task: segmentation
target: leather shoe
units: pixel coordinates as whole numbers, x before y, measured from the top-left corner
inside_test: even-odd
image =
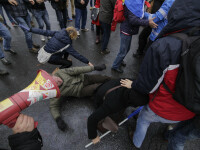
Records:
[[[5,65],[10,65],[12,63],[7,60],[8,59],[3,58],[2,57],[1,62]]]
[[[110,52],[107,48],[106,50],[102,50],[101,53],[103,55],[109,54]]]
[[[10,74],[5,70],[1,70],[0,68],[0,75],[5,75]]]
[[[112,70],[119,73],[123,73],[123,70],[119,68],[118,69],[112,68]]]
[[[5,50],[3,51],[8,52],[11,53],[13,55],[17,54],[14,50],[10,49],[11,50]]]
[[[32,44],[34,48],[35,48],[39,49],[40,47],[40,45],[34,44]]]

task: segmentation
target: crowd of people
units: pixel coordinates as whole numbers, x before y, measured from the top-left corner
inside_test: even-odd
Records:
[[[74,27],[67,27],[67,22],[72,20],[68,14],[68,6],[69,1],[63,0],[48,0],[54,10],[61,29],[60,31],[51,31],[51,26],[45,4],[45,0],[0,0],[0,36],[3,42],[3,50],[13,55],[18,53],[11,48],[11,42],[12,36],[9,31],[9,26],[6,21],[2,9],[4,9],[13,27],[18,26],[23,30],[29,52],[38,54],[38,61],[42,63],[48,63],[61,66],[52,73],[52,77],[61,91],[61,96],[66,97],[70,96],[77,97],[89,97],[93,96],[96,106],[96,110],[88,117],[87,127],[88,131],[88,137],[96,145],[100,140],[97,130],[102,131],[108,129],[115,132],[117,126],[109,116],[125,109],[129,106],[135,107],[144,106],[139,115],[137,121],[136,129],[129,130],[131,142],[136,149],[140,149],[144,140],[149,125],[154,122],[158,122],[170,124],[176,124],[173,130],[166,131],[165,137],[168,142],[168,150],[183,150],[185,142],[188,140],[200,138],[200,119],[199,114],[189,109],[187,105],[177,102],[170,91],[175,91],[176,83],[176,79],[179,71],[181,51],[184,46],[181,40],[172,35],[175,33],[181,33],[187,35],[191,35],[200,36],[200,2],[197,0],[149,0],[151,6],[145,12],[145,0],[124,0],[124,20],[120,25],[120,46],[119,51],[112,65],[112,70],[118,73],[124,73],[120,66],[126,66],[124,60],[131,47],[132,36],[138,34],[140,25],[145,27],[139,36],[139,47],[132,57],[139,57],[145,55],[143,59],[137,79],[133,80],[129,79],[113,79],[113,77],[85,74],[95,70],[100,71],[106,69],[105,64],[97,65],[93,64],[86,58],[77,52],[72,46],[72,41],[80,36],[80,31],[86,32],[90,29],[86,29],[87,17],[87,7],[89,0],[71,0],[71,4],[72,18],[76,18]],[[91,0],[90,4],[99,10],[97,19],[92,21],[91,30],[96,24],[96,44],[101,43],[101,49],[100,53],[103,55],[109,54],[110,50],[107,48],[111,32],[111,26],[113,19],[113,14],[117,0],[97,0],[95,1]],[[22,149],[41,149],[42,145],[42,139],[37,129],[34,129],[34,123],[33,118],[21,114],[18,118],[13,130],[14,134],[9,137],[10,146],[13,150]],[[50,111],[57,124],[58,128],[63,131],[68,131],[68,126],[62,118],[60,110],[61,106],[60,102],[60,98],[54,98],[50,100]],[[48,40],[42,48],[32,41],[32,33],[40,35],[42,41],[45,41],[45,35]],[[82,67],[72,67],[72,61],[68,58],[69,54],[89,66]],[[0,49],[0,56],[1,62],[5,65],[9,65],[11,62],[7,60],[1,48]],[[32,28],[30,13],[36,18],[38,24],[38,28]],[[0,69],[0,75],[8,74],[7,71]],[[26,141],[21,143],[16,138]],[[195,110],[200,110],[197,105]],[[44,22],[46,26],[46,30],[44,30]]]

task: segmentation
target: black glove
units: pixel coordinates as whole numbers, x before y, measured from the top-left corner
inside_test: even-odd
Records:
[[[68,125],[65,123],[61,117],[58,117],[56,120],[57,125],[60,130],[65,131],[68,129]]]
[[[106,65],[104,64],[100,65],[94,66],[94,70],[101,71],[106,69]]]

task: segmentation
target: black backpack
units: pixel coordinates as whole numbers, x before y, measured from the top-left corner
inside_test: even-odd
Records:
[[[180,60],[180,64],[178,74],[176,80],[175,91],[173,94],[170,90],[164,82],[163,84],[164,88],[173,95],[173,97],[176,101],[184,106],[191,111],[197,114],[200,114],[200,36],[190,36],[186,34],[182,33],[177,33],[170,35],[181,40],[182,40],[182,51]]]

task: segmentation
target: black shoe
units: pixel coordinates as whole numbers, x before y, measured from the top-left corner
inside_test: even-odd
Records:
[[[5,75],[10,74],[5,70],[1,70],[0,68],[0,75]]]
[[[13,50],[12,49],[8,50],[4,50],[5,52],[9,52],[10,54],[14,55],[18,54]]]
[[[37,54],[38,53],[38,49],[33,47],[34,48],[29,49],[29,52]]]
[[[112,70],[119,73],[123,73],[123,70],[119,68],[118,69],[112,68]]]
[[[2,57],[1,62],[5,65],[10,65],[12,63],[7,60],[8,59],[3,58]]]
[[[121,66],[126,67],[126,63],[123,61],[122,60]]]
[[[40,47],[40,45],[34,44],[32,44],[34,48],[35,48],[39,49]]]
[[[64,131],[68,130],[69,127],[68,126],[61,117],[58,117],[56,120],[56,121],[58,128],[64,132]]]
[[[101,53],[103,55],[109,54],[110,52],[107,48],[106,50],[102,50]]]

